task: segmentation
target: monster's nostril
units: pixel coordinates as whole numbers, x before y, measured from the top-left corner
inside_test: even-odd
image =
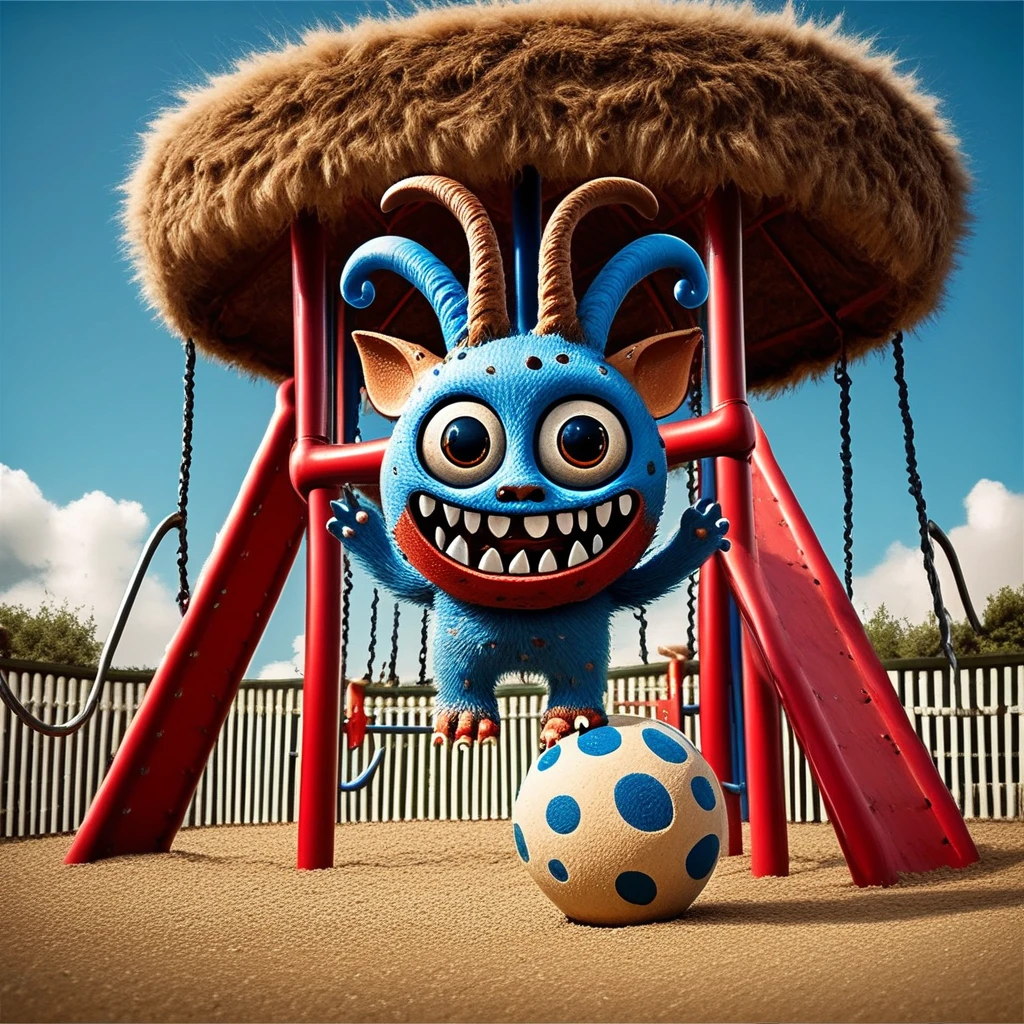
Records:
[[[530,500],[536,502],[541,502],[546,498],[542,488],[532,485],[518,487],[504,486],[498,488],[496,494],[498,501],[505,502]]]

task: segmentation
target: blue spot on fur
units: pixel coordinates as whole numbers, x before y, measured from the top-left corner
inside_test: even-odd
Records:
[[[530,856],[525,837],[519,824],[514,824],[513,830],[516,847],[520,857],[526,863],[530,861]]]
[[[642,730],[642,738],[650,750],[661,759],[670,763],[682,763],[686,761],[688,755],[684,747],[674,739],[660,730],[649,727]]]
[[[718,836],[714,834],[708,834],[698,841],[687,855],[685,864],[687,872],[692,879],[699,880],[705,878],[711,871],[715,865],[719,854],[720,844]]]
[[[622,817],[632,827],[645,832],[656,832],[667,828],[673,820],[674,811],[671,797],[664,785],[651,775],[640,773],[632,773],[619,780],[614,789],[615,806]]]
[[[549,870],[552,876],[559,882],[564,882],[568,880],[569,875],[567,870],[562,862],[556,859],[552,859],[548,865]]]
[[[643,872],[633,871],[621,872],[616,879],[615,884],[616,891],[622,899],[634,905],[645,906],[651,903],[657,895],[657,887],[653,878]]]
[[[574,831],[580,823],[581,813],[579,805],[575,799],[567,795],[562,795],[553,798],[548,804],[546,812],[546,819],[550,828],[558,834],[568,834]]]
[[[593,756],[600,756],[608,754],[618,749],[621,745],[622,739],[620,734],[616,728],[609,726],[603,726],[589,731],[579,736],[578,747],[582,753]]]
[[[701,776],[694,776],[691,781],[691,789],[694,797],[698,805],[705,810],[712,810],[716,804],[716,799],[712,785],[707,779]]]
[[[552,767],[558,761],[561,751],[561,747],[557,744],[544,752],[538,760],[537,764],[538,770],[544,771]]]

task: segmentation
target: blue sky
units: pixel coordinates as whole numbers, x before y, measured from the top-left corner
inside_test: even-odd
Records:
[[[240,55],[273,46],[319,21],[353,20],[375,5],[326,3],[2,3],[0,16],[0,462],[27,474],[45,500],[0,542],[0,594],[29,594],[42,577],[57,598],[88,593],[89,581],[72,581],[81,564],[35,551],[30,525],[52,507],[65,512],[50,533],[70,545],[88,516],[106,514],[123,528],[115,561],[133,561],[145,529],[116,502],[137,502],[152,524],[174,509],[179,458],[182,354],[177,341],[145,310],[119,248],[118,189],[137,153],[137,136],[157,110],[173,102],[176,89],[228,68]],[[980,480],[998,481],[1015,496],[1024,491],[1022,261],[1022,35],[1024,6],[1016,3],[935,3],[923,2],[806,3],[806,15],[831,17],[844,10],[846,31],[875,38],[880,49],[897,51],[953,122],[974,177],[974,232],[950,281],[945,309],[905,342],[920,465],[930,515],[948,530],[965,524],[964,500]],[[908,491],[890,355],[861,361],[852,368],[857,573],[882,565],[894,541],[916,548],[916,515]],[[197,409],[190,526],[193,575],[207,555],[266,425],[274,389],[202,360],[197,371]],[[779,460],[834,564],[842,565],[842,505],[836,387],[830,379],[754,405]],[[254,662],[254,669],[290,657],[293,638],[302,633],[302,566],[295,571]],[[168,551],[155,567],[169,588],[175,586],[174,558]],[[0,503],[12,510],[16,496],[9,476]],[[104,577],[101,548],[89,564],[94,578]],[[107,501],[66,506],[97,490]],[[401,662],[416,660],[410,628]],[[982,544],[977,562],[1001,560]],[[968,566],[987,587],[981,565]],[[1010,583],[1022,572],[1011,565]]]

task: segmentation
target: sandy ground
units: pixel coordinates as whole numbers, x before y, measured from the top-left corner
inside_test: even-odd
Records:
[[[751,879],[748,857],[724,859],[691,911],[675,921],[618,930],[572,925],[545,899],[516,860],[508,822],[407,822],[339,826],[334,871],[295,871],[295,825],[183,830],[170,854],[114,859],[67,869],[61,864],[70,836],[0,843],[0,1021],[1024,1021],[1024,829],[1019,822],[971,824],[983,860],[969,869],[916,876],[891,889],[858,889],[852,884],[829,825],[791,825],[792,876],[784,879]]]

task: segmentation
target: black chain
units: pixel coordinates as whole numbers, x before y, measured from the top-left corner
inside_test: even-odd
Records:
[[[846,349],[844,341],[833,371],[833,378],[840,387],[840,401],[839,414],[841,445],[840,450],[844,497],[844,547],[844,577],[847,596],[853,598],[853,489],[852,438],[850,426],[851,385],[852,381],[848,371]]]
[[[419,665],[419,685],[426,685],[427,669],[428,624],[428,609],[424,609],[422,614],[420,640]]]
[[[372,681],[376,648],[377,618],[379,599],[379,589],[374,586],[370,612],[370,628],[368,660],[365,676],[367,681]]]
[[[687,609],[686,645],[692,658],[696,654],[696,615],[697,591],[699,570],[691,575],[687,583],[686,605]],[[691,417],[698,417],[702,415],[702,373],[699,360],[695,360],[697,367],[694,371],[694,378],[691,384],[689,403]],[[695,504],[699,496],[699,462],[693,461],[687,464],[688,482],[687,480],[688,499],[691,506]]]
[[[353,575],[348,555],[344,552],[343,557],[342,621],[341,626],[341,656],[340,675],[343,688],[347,683],[347,652],[349,643],[350,625],[350,609],[351,593],[353,585]]]
[[[194,416],[194,393],[195,345],[190,337],[185,345],[184,402],[183,414],[182,451],[179,475],[178,500],[178,512],[181,518],[179,528],[179,545],[177,555],[177,562],[179,573],[179,591],[176,598],[181,616],[187,611],[190,599],[188,572],[187,510],[192,454],[192,440]]]
[[[400,605],[396,602],[394,606],[392,634],[391,635],[391,650],[388,670],[387,683],[390,685],[397,685],[398,681],[396,671],[399,643]]]
[[[634,612],[634,618],[639,622],[639,637],[640,655],[642,664],[648,665],[647,626],[646,611],[644,606],[640,606],[636,612]]]
[[[933,608],[939,626],[941,643],[955,679],[957,671],[957,661],[953,650],[949,617],[944,605],[939,581],[934,562],[934,554],[928,527],[928,518],[922,483],[918,470],[914,438],[914,428],[909,406],[909,394],[905,378],[905,367],[902,332],[897,332],[893,342],[895,369],[894,378],[898,387],[900,413],[903,422],[906,459],[909,482],[908,490],[915,500],[924,566],[933,602]]]

